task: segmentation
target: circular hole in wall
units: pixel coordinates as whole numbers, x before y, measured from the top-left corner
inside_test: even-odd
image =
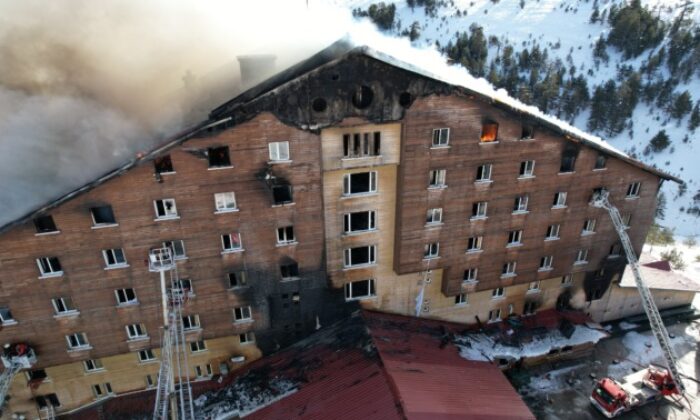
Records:
[[[412,101],[412,95],[408,92],[405,91],[399,94],[399,103],[402,107],[406,107],[410,105]]]
[[[373,92],[371,88],[367,86],[363,85],[356,88],[353,94],[352,98],[352,102],[355,107],[359,109],[364,109],[368,107],[372,103],[373,97]]]
[[[327,108],[327,103],[325,99],[321,98],[315,98],[312,102],[312,109],[316,112],[322,112],[326,110]]]

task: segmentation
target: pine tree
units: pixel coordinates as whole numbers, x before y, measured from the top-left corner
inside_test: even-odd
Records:
[[[668,136],[665,131],[666,130],[661,130],[651,139],[648,146],[649,151],[657,153],[662,151],[666,149],[670,144],[670,140]]]
[[[700,101],[698,101],[695,105],[692,112],[689,120],[688,129],[692,131],[695,131],[700,125]]]
[[[672,118],[680,120],[692,110],[693,106],[691,98],[689,93],[687,90],[679,95],[675,96],[673,103],[669,111]]]
[[[600,18],[600,14],[599,9],[597,5],[595,5],[592,14],[591,14],[589,22],[593,24],[598,22]]]

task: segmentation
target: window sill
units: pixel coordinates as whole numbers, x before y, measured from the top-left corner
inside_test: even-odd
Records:
[[[571,175],[577,173],[574,171],[568,171],[564,172],[560,172],[556,175],[564,176],[567,175]]]
[[[234,324],[236,325],[253,323],[254,321],[252,318],[250,319],[234,320],[233,323]]]
[[[569,206],[565,205],[556,205],[551,207],[552,210],[563,209],[565,209]]]
[[[481,141],[480,139],[479,144],[480,145],[486,145],[499,144],[500,142],[500,140],[488,141]]]
[[[483,252],[483,249],[468,249],[470,250],[466,250],[465,253],[466,254],[468,255],[479,254]]]
[[[180,216],[178,215],[174,216],[158,217],[152,220],[156,222],[160,221],[177,220],[181,219],[180,218]]]
[[[486,180],[478,180],[474,181],[474,185],[477,186],[487,186],[493,184],[494,181],[490,179]]]
[[[343,194],[340,199],[349,199],[359,197],[364,197],[375,196],[379,194],[375,191],[370,191],[372,192],[366,192],[347,194]]]
[[[232,209],[227,209],[217,210],[213,213],[216,214],[222,214],[239,212],[239,208],[236,208]]]
[[[281,280],[282,282],[286,282],[297,281],[301,279],[302,278],[298,276],[294,276],[292,277],[282,277]]]
[[[553,241],[557,241],[560,240],[560,237],[556,236],[558,237],[545,237],[544,241],[547,242]]]
[[[120,265],[116,265],[105,267],[104,269],[105,271],[112,270],[121,269],[130,267],[130,265],[128,264],[118,264]]]
[[[158,359],[156,358],[149,360],[143,360],[145,361],[139,360],[138,364],[141,365],[146,365],[153,364],[158,362]]]
[[[470,286],[474,286],[478,284],[480,282],[477,280],[463,280],[462,283],[463,285]]]
[[[518,248],[523,246],[523,243],[519,242],[518,243],[514,243],[508,244],[506,245],[506,249]]]
[[[440,259],[442,257],[438,256],[424,256],[423,259],[423,261],[436,260]]]
[[[72,311],[67,311],[57,314],[53,315],[54,319],[59,319],[76,317],[80,315],[80,311],[76,310],[70,310]]]
[[[98,224],[91,226],[91,229],[95,230],[99,229],[115,227],[117,227],[120,225],[117,223],[107,223],[103,224]]]
[[[488,218],[488,216],[473,216],[468,220],[472,221],[476,221],[487,220]]]
[[[286,242],[280,243],[279,241],[276,245],[276,247],[280,248],[281,247],[294,246],[298,244],[298,241],[288,241],[290,242]]]
[[[87,371],[83,372],[87,375],[96,374],[104,372],[106,372],[106,369],[104,368],[97,368],[99,369],[94,369]]]
[[[432,185],[427,187],[427,190],[432,191],[434,191],[443,190],[447,188],[447,185]]]
[[[549,272],[553,271],[553,267],[547,267],[545,268],[539,268],[538,271],[540,273]]]
[[[198,354],[205,353],[209,351],[209,349],[195,350],[191,350],[190,348],[190,353],[194,354]]]
[[[595,231],[582,231],[581,236],[583,237],[590,236],[595,234]]]
[[[52,278],[61,277],[65,274],[63,273],[65,272],[62,271],[58,272],[43,274],[42,275],[37,278],[39,279],[45,279]]]
[[[254,344],[256,342],[254,341],[249,341],[245,342],[239,342],[239,345],[245,346],[249,346]]]
[[[39,233],[35,233],[34,237],[35,236],[39,237],[40,236],[48,236],[60,234],[62,232],[59,230],[55,230],[57,231],[43,232]]]
[[[606,168],[594,168],[592,171],[594,172],[605,171],[608,169]]]
[[[366,230],[360,230],[348,232],[345,232],[344,231],[343,236],[355,236],[367,233],[377,232],[379,230],[377,229],[368,229]]]
[[[284,203],[274,204],[270,207],[274,208],[285,207],[294,206],[295,204],[295,202],[286,202]]]
[[[374,295],[363,296],[359,297],[345,298],[345,302],[359,301],[368,300],[376,300],[377,298],[376,294]]]
[[[562,283],[561,282],[560,287],[571,287],[572,285],[572,283]]]
[[[640,198],[640,196],[627,196],[626,195],[625,200],[636,200]]]
[[[5,327],[13,326],[18,325],[18,322],[16,320],[12,319],[13,320],[8,320],[0,322],[0,326]]]
[[[524,137],[517,140],[523,142],[533,141],[536,139],[533,137]]]
[[[127,339],[127,341],[125,342],[129,343],[140,342],[149,340],[151,338],[147,335],[145,336],[140,336],[132,338]]]
[[[611,260],[618,259],[622,256],[620,255],[609,255],[608,254],[607,259]]]
[[[365,268],[374,267],[378,264],[374,263],[367,263],[365,264],[361,264],[348,266],[344,266],[343,271],[347,270],[360,269]]]
[[[459,307],[465,307],[469,306],[468,302],[463,302],[461,303],[455,303],[454,306]]]
[[[250,286],[244,285],[239,286],[229,287],[227,290],[234,292],[238,291],[239,290],[246,289]]]
[[[499,277],[502,279],[508,278],[512,278],[517,276],[517,273],[510,273],[506,274],[503,274]]]
[[[294,161],[289,159],[287,160],[270,160],[266,163],[269,165],[280,164],[290,164]]]
[[[576,261],[575,263],[574,261],[574,266],[582,266],[588,264],[588,261]]]
[[[222,166],[208,167],[207,170],[212,171],[220,170],[231,169],[235,167],[233,165],[229,165],[227,166]]]
[[[89,345],[84,346],[71,348],[70,348],[67,350],[69,353],[86,351],[89,350],[91,350],[93,347]]]
[[[424,225],[425,228],[440,228],[445,224],[442,222],[429,222]]]
[[[167,175],[172,175],[176,174],[176,171],[169,171],[167,172],[156,172],[157,175],[162,175],[160,176]]]
[[[203,330],[201,326],[197,326],[199,327],[185,328],[183,328],[183,332],[186,334],[189,333],[200,332]]]
[[[448,144],[446,145],[433,145],[429,148],[432,150],[450,149],[452,147]]]
[[[524,180],[533,179],[537,177],[534,175],[522,175],[517,178],[519,180]]]
[[[505,295],[499,295],[497,296],[492,296],[491,300],[494,301],[506,300],[505,299]]]
[[[127,308],[136,306],[140,305],[139,304],[138,300],[133,302],[121,303],[115,306],[118,308]]]
[[[349,161],[355,161],[365,159],[373,159],[380,158],[384,157],[381,154],[379,155],[356,156],[345,156],[340,159],[342,162]]]
[[[527,210],[517,210],[519,211],[514,211],[513,210],[512,215],[516,216],[517,215],[524,215],[529,213],[529,211]]]
[[[502,322],[502,319],[498,318],[499,319],[490,320],[486,323],[491,324]]]
[[[223,255],[241,253],[245,251],[245,249],[241,248],[239,249],[229,250],[225,250],[221,252],[221,255]]]

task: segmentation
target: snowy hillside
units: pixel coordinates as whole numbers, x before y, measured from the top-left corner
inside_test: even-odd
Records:
[[[394,23],[385,32],[396,36],[413,37],[413,45],[452,51],[450,58],[469,66],[472,71],[495,82],[498,87],[506,87],[506,48],[510,46],[518,77],[535,81],[530,91],[520,83],[512,95],[524,101],[547,107],[546,111],[604,138],[621,150],[686,181],[686,190],[679,195],[679,185],[667,181],[663,188],[666,204],[665,218],[659,223],[675,228],[677,234],[685,236],[700,234],[698,213],[690,214],[686,210],[700,205],[700,194],[694,202],[694,197],[700,190],[700,166],[693,161],[699,156],[700,129],[689,130],[691,112],[680,113],[680,117],[671,115],[670,105],[685,91],[689,93],[692,107],[700,101],[700,74],[692,70],[684,77],[674,76],[665,64],[671,49],[671,33],[678,33],[678,27],[672,27],[681,14],[685,21],[681,27],[693,35],[700,22],[700,0],[642,0],[641,4],[666,27],[661,41],[632,57],[611,45],[596,45],[600,39],[607,40],[613,28],[607,17],[627,4],[621,0],[511,0],[385,1],[386,6],[395,5]],[[591,111],[598,86],[601,94],[605,94],[604,86],[611,80],[615,82],[622,102],[632,74],[639,74],[637,94],[626,116],[620,116],[618,123],[591,125]],[[518,67],[519,54],[526,48],[532,57],[537,48],[538,60],[544,64],[533,70]],[[329,0],[337,4],[366,14],[370,6],[380,2],[363,0]],[[550,74],[560,82],[553,88],[560,91],[547,102],[533,99],[538,93],[535,89],[548,89]],[[657,152],[646,150],[650,142],[662,129],[668,136],[671,144]],[[475,35],[481,36],[486,46],[485,57],[474,57],[474,49],[469,38]],[[585,80],[588,102],[575,99],[576,81]],[[687,48],[699,50],[696,36]],[[615,104],[604,108],[605,113],[611,113],[619,107]],[[483,34],[474,31],[474,25],[481,27]],[[570,84],[571,95],[566,92],[565,84]],[[653,67],[654,60],[662,62]]]

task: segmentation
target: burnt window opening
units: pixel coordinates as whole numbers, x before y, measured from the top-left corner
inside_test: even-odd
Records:
[[[315,98],[312,102],[312,107],[313,111],[318,113],[323,112],[327,109],[327,103],[325,99],[323,98]]]
[[[116,220],[111,206],[109,204],[104,206],[94,207],[90,208],[93,219],[95,225],[103,225],[116,224]]]
[[[521,135],[520,139],[523,140],[527,140],[534,139],[534,127],[531,125],[527,124],[523,124],[521,128]]]
[[[343,149],[345,158],[354,158],[380,155],[381,141],[381,132],[376,132],[372,133],[343,134]]]
[[[556,304],[556,308],[559,312],[560,311],[568,310],[572,308],[570,304],[572,297],[571,293],[569,291],[565,291],[558,296]]]
[[[47,378],[48,376],[45,370],[43,369],[38,369],[34,370],[31,370],[27,372],[30,381],[37,381],[42,380]]]
[[[280,271],[282,279],[293,279],[299,277],[299,270],[298,263],[293,261],[289,261],[284,263],[280,265]]]
[[[41,216],[37,217],[33,220],[37,233],[42,233],[57,232],[58,230],[53,219],[51,215]]]
[[[560,168],[560,173],[575,172],[575,164],[578,153],[578,148],[571,144],[567,143],[562,153],[562,156]]]
[[[170,155],[166,155],[164,156],[158,157],[154,159],[154,166],[156,174],[163,174],[174,173],[172,161]]]
[[[411,94],[408,92],[403,91],[405,92],[400,93],[399,98],[399,104],[403,107],[407,107],[411,104],[413,99]]]
[[[243,271],[235,271],[227,273],[228,287],[231,288],[240,288],[248,286],[248,277],[247,272]]]
[[[480,142],[484,143],[497,141],[498,127],[498,123],[492,122],[483,122],[482,127],[480,138]]]
[[[273,200],[275,205],[281,205],[291,203],[293,202],[292,185],[276,185],[272,187]]]
[[[593,201],[594,199],[602,194],[608,190],[604,187],[598,187],[593,189],[591,197],[590,196],[589,201]]]
[[[352,102],[355,107],[359,109],[364,109],[370,106],[373,100],[374,93],[371,88],[365,85],[363,85],[356,88],[352,96]]]
[[[231,164],[228,145],[227,146],[219,147],[208,148],[207,153],[210,168],[216,168],[227,167],[231,166]]]
[[[348,248],[344,250],[344,265],[346,268],[354,266],[372,264],[376,263],[376,245],[371,245],[369,246],[363,246],[352,248]]]
[[[598,155],[597,155],[594,167],[594,169],[602,169],[606,168],[607,158],[604,154],[600,154]]]
[[[37,404],[40,409],[45,409],[50,406],[53,407],[60,407],[60,401],[55,393],[45,395],[37,396],[34,398]]]
[[[373,230],[376,228],[376,211],[364,211],[360,212],[348,213],[344,215],[344,232],[347,233],[359,232]]]
[[[374,171],[370,172],[347,174],[344,177],[344,195],[348,195],[368,193],[372,193],[377,191],[377,172]]]
[[[535,313],[537,308],[537,302],[535,301],[526,301],[524,305],[523,311],[523,315],[530,315]]]
[[[366,279],[368,280],[363,280],[351,282],[345,284],[345,297],[346,301],[354,300],[358,300],[371,297],[376,296],[375,283],[375,279]]]

